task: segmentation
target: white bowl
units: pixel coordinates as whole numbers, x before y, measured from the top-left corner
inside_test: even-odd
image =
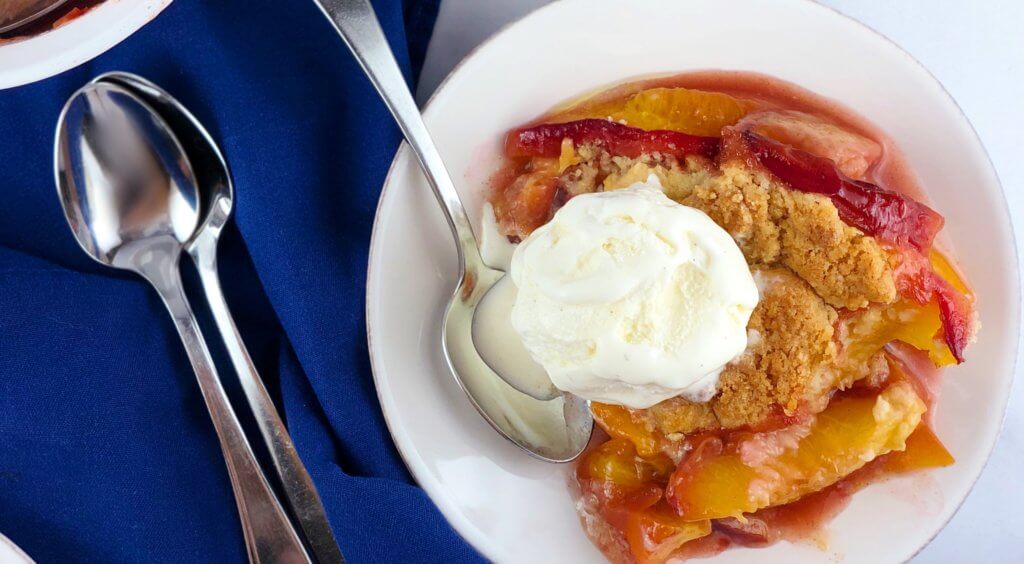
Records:
[[[56,29],[35,36],[10,43],[0,44],[0,89],[23,85],[55,75],[90,60],[121,42],[154,18],[173,0],[107,0],[85,14]]]
[[[985,464],[999,431],[1014,370],[1018,338],[1019,300],[1017,263],[1008,213],[998,179],[972,127],[940,84],[904,51],[864,26],[814,2],[799,0],[563,0],[541,9],[502,31],[465,60],[439,89],[426,110],[426,120],[471,215],[478,221],[486,180],[499,158],[504,132],[570,97],[632,77],[699,69],[753,70],[785,79],[842,102],[883,128],[903,149],[935,206],[947,219],[945,230],[977,295],[982,330],[964,365],[947,370],[935,421],[937,433],[958,460],[954,466],[875,484],[855,495],[851,504],[829,525],[829,550],[782,543],[763,549],[732,549],[716,557],[717,562],[897,562],[907,560],[935,536],[963,501]],[[459,533],[488,558],[504,562],[596,562],[602,559],[580,528],[566,485],[571,467],[538,463],[500,438],[480,419],[451,378],[441,358],[439,326],[443,307],[455,283],[456,255],[451,237],[426,183],[406,146],[397,154],[380,200],[370,254],[366,310],[372,362],[381,404],[395,442],[414,476]]]

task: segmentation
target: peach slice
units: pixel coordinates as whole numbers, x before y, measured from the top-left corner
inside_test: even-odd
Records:
[[[864,311],[847,322],[847,330],[851,338],[846,350],[851,362],[865,362],[892,340],[899,340],[919,350],[927,352],[932,363],[939,368],[958,362],[943,337],[943,319],[938,301],[934,299],[922,305],[915,300],[905,299],[888,306]],[[933,249],[928,256],[933,270],[956,291],[968,298],[972,294],[945,257]]]
[[[726,94],[681,88],[654,88],[639,92],[627,100],[622,108],[609,114],[612,119],[623,122],[631,126],[647,130],[670,130],[704,136],[720,136],[723,128],[737,123],[748,111],[749,105]]]
[[[710,521],[687,521],[679,517],[672,508],[663,501],[646,510],[630,513],[626,520],[625,534],[630,550],[638,564],[649,564],[667,562],[672,554],[687,542],[709,535],[712,529]]]
[[[577,479],[606,482],[625,488],[633,488],[656,484],[664,484],[674,467],[672,461],[662,454],[652,458],[640,457],[632,443],[628,439],[614,438],[586,452],[577,468]]]
[[[811,115],[795,111],[772,111],[753,113],[741,121],[740,128],[751,131],[812,154],[832,160],[843,174],[854,179],[861,179],[873,165],[879,161],[883,153],[881,145],[874,141]]]
[[[576,469],[576,477],[582,491],[595,497],[600,514],[612,526],[622,531],[630,514],[648,509],[663,499],[664,486],[674,468],[672,461],[663,455],[654,459],[644,459],[638,455],[630,440],[614,438],[585,452]]]
[[[901,473],[930,468],[945,467],[954,464],[955,460],[928,425],[919,425],[917,429],[907,438],[905,451],[891,453],[885,464],[885,470],[895,473]]]
[[[854,364],[868,362],[871,357],[892,341],[897,340],[908,344],[919,350],[927,352],[932,363],[939,367],[955,364],[956,360],[941,338],[942,323],[938,306],[934,301],[922,306],[912,301],[902,300],[892,305],[866,310],[847,322],[849,341],[845,349],[849,362]]]
[[[712,136],[699,136],[671,130],[645,130],[606,119],[588,118],[564,123],[548,123],[510,130],[506,137],[505,152],[510,158],[530,157],[561,158],[565,139],[570,139],[576,147],[586,144],[599,145],[613,155],[635,158],[647,153],[660,153],[681,159],[689,155],[701,155],[710,159],[717,155],[720,145],[720,139]]]
[[[955,289],[966,296],[971,297],[973,294],[962,279],[947,257],[937,250],[932,249],[929,254],[928,258],[934,271],[951,285]]]
[[[593,402],[590,407],[595,420],[601,428],[605,430],[611,437],[629,440],[634,446],[638,454],[643,457],[655,457],[662,453],[665,440],[660,434],[648,429],[644,423],[635,419],[630,410],[622,406]]]
[[[735,98],[726,94],[677,87],[673,88],[660,87],[642,90],[626,97],[596,104],[584,102],[564,111],[551,116],[544,121],[553,123],[573,121],[591,118],[612,120],[637,128],[647,130],[668,130],[701,136],[720,136],[723,128],[737,123],[754,107],[753,103]]]
[[[742,448],[723,451],[721,442],[714,439],[703,442],[678,467],[667,487],[667,498],[683,519],[690,521],[735,517],[767,507],[785,504],[832,485],[880,455],[904,449],[906,440],[918,425],[926,408],[909,382],[900,381],[892,384],[875,396],[851,395],[835,399],[810,425],[808,431],[795,445],[780,441],[776,448],[761,449],[761,455],[754,457],[741,455]]]
[[[709,521],[693,522],[680,518],[663,499],[663,487],[674,468],[672,461],[661,453],[649,459],[639,456],[631,440],[624,438],[612,438],[585,453],[577,469],[577,478],[583,491],[596,497],[598,509],[606,522],[623,534],[633,556],[639,564],[665,562],[672,553],[688,541],[711,534],[711,525]]]
[[[547,222],[552,217],[557,187],[557,176],[548,170],[544,169],[525,173],[516,178],[509,186],[492,194],[490,201],[503,233],[522,239]]]
[[[895,275],[897,290],[902,297],[922,305],[933,303],[937,305],[942,325],[942,335],[950,353],[958,363],[964,361],[964,351],[973,338],[976,328],[976,322],[973,304],[973,297],[948,261],[938,252],[931,250],[928,257],[906,249],[900,256],[901,262],[896,269]]]

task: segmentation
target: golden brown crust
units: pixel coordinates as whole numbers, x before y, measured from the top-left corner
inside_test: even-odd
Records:
[[[787,217],[782,224],[782,262],[809,283],[830,305],[852,309],[862,308],[873,302],[890,303],[896,299],[896,290],[890,254],[881,247],[875,239],[844,223],[839,217],[835,206],[825,197],[788,191],[785,197],[780,198],[785,206]]]
[[[750,264],[775,264],[781,256],[781,230],[773,214],[772,197],[774,191],[770,185],[758,184],[750,174],[741,174],[737,169],[726,169],[711,181],[693,190],[691,194],[679,200],[683,204],[702,210],[734,237]]]
[[[800,405],[817,405],[831,391],[836,358],[833,328],[837,315],[805,282],[785,268],[756,270],[755,276],[763,287],[761,300],[749,321],[750,342],[746,353],[723,370],[719,382],[719,393],[707,404],[698,404],[675,398],[652,407],[649,412],[653,426],[664,433],[687,433],[719,427],[734,428],[755,426],[766,419],[776,407],[790,414]]]

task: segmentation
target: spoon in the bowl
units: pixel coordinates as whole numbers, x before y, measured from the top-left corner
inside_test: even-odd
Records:
[[[455,378],[480,413],[498,432],[534,456],[549,462],[567,462],[577,457],[588,444],[594,423],[587,402],[575,396],[563,394],[552,386],[535,386],[506,374],[497,374],[481,356],[473,340],[473,318],[485,295],[505,277],[505,273],[487,266],[483,261],[466,212],[441,158],[429,134],[368,0],[315,0],[355,56],[395,118],[427,178],[454,235],[458,252],[460,280],[449,302],[443,319],[442,351]]]
[[[140,97],[166,122],[181,145],[193,168],[200,198],[200,223],[185,249],[195,263],[206,298],[248,403],[251,408],[288,502],[318,562],[325,564],[343,563],[344,559],[329,525],[324,507],[313,482],[304,466],[237,329],[221,287],[218,268],[217,251],[220,236],[230,216],[233,205],[233,186],[227,164],[219,148],[205,128],[179,101],[157,85],[139,76],[125,72],[108,72],[92,80],[120,85]]]
[[[98,263],[139,274],[157,290],[173,320],[187,352],[216,431],[234,491],[251,562],[311,562],[303,546],[264,475],[228,399],[182,285],[179,269],[179,257],[198,226],[200,204],[190,161],[164,121],[152,109],[130,91],[114,84],[87,84],[70,98],[59,117],[55,146],[55,177],[60,200],[70,227],[81,248]]]
[[[27,24],[49,13],[67,2],[67,0],[1,0],[0,5],[0,34],[10,31]]]

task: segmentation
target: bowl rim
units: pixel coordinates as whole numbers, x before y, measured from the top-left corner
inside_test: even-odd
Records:
[[[1017,338],[1013,346],[1011,372],[1002,387],[1000,414],[996,432],[992,434],[981,465],[966,491],[945,520],[904,562],[908,562],[919,554],[944,530],[961,509],[987,467],[997,444],[1004,430],[1009,400],[1021,363],[1021,342],[1024,337],[1022,329],[1022,302],[1020,250],[1017,243],[1016,229],[1004,186],[990,154],[977,130],[960,105],[938,78],[920,61],[892,39],[869,25],[832,7],[813,0],[772,0],[779,2],[796,2],[822,9],[883,40],[924,73],[951,103],[977,142],[999,189],[1002,214],[1009,228],[1009,245],[1014,259],[1014,267],[1010,273],[1016,297],[1013,306],[1017,329]],[[392,186],[398,165],[411,150],[404,138],[398,147],[384,179],[375,211],[367,260],[365,315],[368,352],[375,390],[388,431],[403,462],[416,483],[423,489],[453,529],[475,549],[490,559],[496,555],[484,552],[485,539],[479,537],[476,530],[454,509],[438,503],[440,488],[429,482],[422,482],[409,460],[421,460],[412,452],[413,446],[404,434],[395,432],[399,426],[382,393],[382,387],[389,387],[379,375],[375,332],[371,322],[371,304],[376,303],[377,293],[373,289],[380,274],[374,267],[375,248],[379,245],[378,235],[385,195]],[[425,122],[436,100],[444,93],[455,75],[480,51],[528,20],[555,6],[573,0],[552,0],[552,1],[506,23],[467,53],[445,76],[421,107]],[[625,77],[622,81],[629,81],[632,77]]]
[[[0,45],[0,89],[12,88],[28,84],[54,76],[95,58],[128,38],[155,18],[174,0],[105,0],[81,16],[60,27]]]

